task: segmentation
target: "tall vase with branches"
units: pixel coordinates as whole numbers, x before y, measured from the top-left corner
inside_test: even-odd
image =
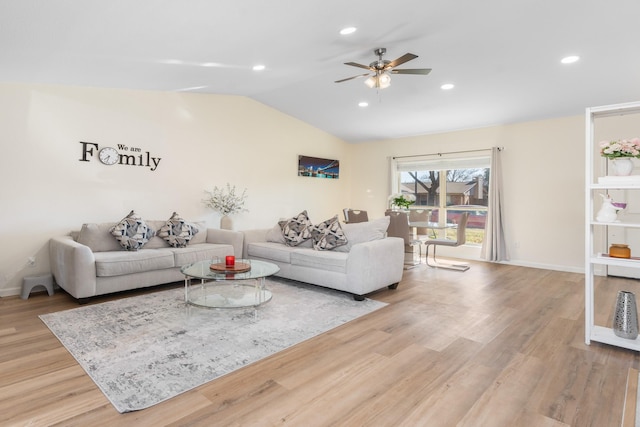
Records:
[[[247,196],[247,189],[246,188],[240,193],[236,192],[236,187],[227,183],[225,187],[220,188],[215,185],[212,191],[204,190],[209,196],[201,201],[208,207],[218,212],[222,215],[220,225],[220,229],[233,229],[233,224],[230,215],[249,211],[244,206]]]

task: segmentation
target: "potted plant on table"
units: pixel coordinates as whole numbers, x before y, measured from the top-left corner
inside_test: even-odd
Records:
[[[230,215],[242,212],[249,212],[244,206],[247,197],[245,188],[241,194],[237,194],[236,187],[227,183],[225,188],[219,188],[215,185],[212,191],[204,190],[208,195],[208,197],[202,201],[206,206],[218,212],[222,215],[220,223],[220,228],[229,230],[233,229],[233,224]]]
[[[391,209],[408,210],[410,205],[414,204],[417,198],[412,194],[395,193],[389,197],[389,201],[391,205]]]

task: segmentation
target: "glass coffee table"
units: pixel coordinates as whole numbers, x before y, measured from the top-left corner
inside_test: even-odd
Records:
[[[258,260],[236,259],[236,265],[248,266],[248,271],[239,272],[211,270],[211,266],[221,266],[219,258],[211,260],[199,261],[182,267],[181,271],[185,276],[185,302],[198,306],[212,308],[231,308],[256,307],[269,301],[272,297],[272,292],[265,287],[265,278],[279,272],[279,267],[275,264]]]

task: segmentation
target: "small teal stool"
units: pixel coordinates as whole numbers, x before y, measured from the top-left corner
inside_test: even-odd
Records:
[[[21,298],[27,300],[31,292],[34,287],[41,286],[45,288],[49,296],[52,296],[54,292],[53,287],[53,278],[51,274],[43,274],[45,275],[33,276],[29,276],[24,278],[22,287]]]

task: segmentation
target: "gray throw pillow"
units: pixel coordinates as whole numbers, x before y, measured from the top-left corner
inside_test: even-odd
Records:
[[[280,225],[285,242],[286,245],[291,246],[297,246],[311,238],[311,233],[310,229],[312,224],[308,217],[306,209],[302,212],[291,219],[280,221],[278,224]]]
[[[285,240],[283,235],[281,226],[280,226],[278,222],[273,228],[268,230],[266,234],[265,239],[267,242],[271,242],[285,244]]]
[[[108,223],[84,223],[78,235],[77,242],[89,247],[92,252],[97,252],[120,251],[122,248],[116,240],[114,240],[110,230],[114,227],[115,223],[112,222]]]
[[[341,227],[338,219],[338,215],[335,215],[334,217],[319,224],[314,225],[311,227],[311,231],[313,242],[313,248],[317,250],[331,250],[343,245],[347,244],[347,239]]]
[[[195,225],[188,223],[175,212],[174,211],[171,217],[160,229],[157,235],[166,241],[171,247],[180,248],[186,247],[195,234],[197,234],[199,230]]]
[[[142,248],[155,233],[151,228],[147,226],[144,220],[132,210],[128,215],[124,218],[110,230],[111,233],[125,250],[131,251],[135,251]]]

